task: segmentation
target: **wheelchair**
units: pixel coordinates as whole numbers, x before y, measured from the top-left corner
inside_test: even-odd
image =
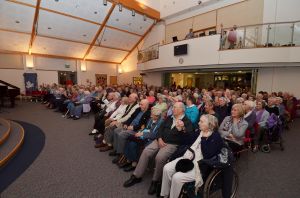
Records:
[[[194,182],[185,183],[182,188],[179,198],[221,198],[223,197],[222,193],[223,191],[222,189],[224,181],[223,180],[223,169],[213,169],[208,176],[206,180],[199,190],[198,190],[197,194],[195,193]],[[239,183],[239,179],[238,175],[235,170],[232,168],[232,177],[231,191],[230,198],[232,198],[236,197],[237,192]]]
[[[267,129],[264,135],[264,144],[262,144],[261,149],[262,152],[266,153],[270,153],[271,151],[271,145],[272,145],[276,144],[280,146],[281,151],[285,150],[284,149],[283,143],[282,134],[284,127],[284,123],[282,119],[280,116],[276,117],[274,115],[274,124],[271,125],[267,123]]]

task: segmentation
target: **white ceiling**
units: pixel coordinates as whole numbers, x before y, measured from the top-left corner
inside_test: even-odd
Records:
[[[28,52],[28,49],[31,35],[29,34],[24,34],[9,32],[4,31],[0,31],[0,49],[5,50],[15,51],[24,52]]]
[[[48,12],[46,11],[40,10],[38,24],[38,34],[51,36],[55,37],[68,39],[70,40],[79,41],[83,42],[90,43],[93,39],[100,26],[72,18],[57,14]],[[52,29],[47,29],[50,28]]]
[[[33,43],[32,52],[34,53],[83,58],[94,38],[110,9],[112,5],[109,1],[107,6],[103,6],[103,0],[57,0],[42,0],[41,2],[37,24],[37,36]],[[143,15],[136,13],[133,17],[131,11],[123,7],[121,13],[117,4],[106,24],[111,27],[104,27],[95,45],[99,45],[98,41],[102,40],[100,44],[109,48],[93,47],[87,59],[91,59],[116,62],[120,62],[139,41],[155,21],[147,17],[145,21]],[[10,30],[8,31],[0,31],[1,49],[16,51],[28,52],[30,39],[35,12],[36,0],[0,0],[0,29]],[[22,34],[17,32],[25,32],[28,34]],[[115,48],[123,50],[108,49],[110,48]],[[11,32],[16,30],[16,33]],[[50,38],[42,36],[49,36]]]
[[[102,32],[98,38],[98,41],[101,41],[101,45],[102,45],[119,48],[127,50],[131,50],[141,37],[130,34],[112,29],[108,28],[104,28]],[[104,34],[102,38],[102,36],[103,32]]]
[[[116,7],[112,13],[107,23],[107,25],[111,26],[141,35],[143,35],[153,23],[154,21],[146,16],[146,21],[144,21],[144,19],[143,15],[136,13],[135,12],[135,16],[132,16],[132,12],[131,10],[123,9],[120,13],[119,8],[117,5]]]
[[[8,29],[13,30],[24,32],[31,32],[35,10],[34,8],[30,7],[21,6],[16,4],[1,0],[0,3],[0,28]],[[15,23],[18,21],[20,23]]]
[[[104,61],[119,62],[120,62],[124,59],[127,54],[127,52],[123,51],[116,50],[99,47],[93,47],[87,58],[88,59],[99,59],[99,58]]]
[[[109,1],[105,7],[102,0],[60,0],[57,2],[54,0],[42,0],[41,3],[41,7],[46,8],[75,16],[90,20],[98,23],[102,23],[109,10],[112,5]]]
[[[32,50],[32,53],[47,54],[51,55],[66,56],[76,58],[83,58],[83,57],[89,46],[89,45],[82,44],[78,43],[64,41],[53,39],[46,38],[37,36],[34,42]]]

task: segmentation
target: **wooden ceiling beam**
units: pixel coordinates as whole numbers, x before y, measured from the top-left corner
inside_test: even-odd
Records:
[[[53,58],[62,59],[66,59],[79,60],[83,60],[80,58],[66,56],[56,55],[45,54],[35,53],[30,54],[35,56],[42,57]],[[0,53],[5,54],[17,54],[26,55],[29,53],[25,52],[16,51],[4,50],[0,50]],[[106,61],[102,60],[90,59],[86,59],[86,61],[99,62],[99,63],[116,64],[121,64],[118,62]]]
[[[130,10],[134,10],[138,13],[148,16],[150,18],[157,20],[157,21],[160,20],[160,12],[139,2],[135,0],[108,0],[111,2],[116,4],[120,3],[121,4],[125,7]]]
[[[94,46],[98,38],[106,24],[110,17],[116,5],[117,4],[112,4],[112,5],[102,24],[98,30],[95,36],[94,37],[94,38],[89,47],[83,58],[83,59],[87,59],[86,58],[89,54],[91,50]]]
[[[152,24],[145,34],[140,39],[134,46],[130,51],[121,62],[121,64],[125,61],[130,54],[134,51],[137,46],[138,48],[138,46],[150,32],[155,25],[156,24]]]
[[[28,48],[29,54],[31,54],[31,49],[33,45],[34,40],[36,36],[37,30],[37,24],[39,13],[41,0],[37,0],[37,2],[35,10],[34,18],[32,28],[31,36],[29,46],[29,50]]]

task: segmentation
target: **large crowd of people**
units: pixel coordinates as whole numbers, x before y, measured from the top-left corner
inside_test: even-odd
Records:
[[[62,113],[64,117],[78,120],[85,113],[91,112],[95,114],[94,124],[89,134],[94,137],[95,145],[101,152],[109,151],[109,155],[113,157],[112,162],[122,169],[127,172],[133,171],[128,180],[124,181],[124,187],[128,188],[142,181],[142,178],[148,167],[154,164],[154,168],[151,185],[148,190],[148,194],[174,198],[179,196],[183,183],[195,181],[195,187],[200,187],[205,181],[211,168],[195,165],[193,169],[187,172],[177,172],[175,166],[180,159],[191,159],[191,150],[195,153],[192,161],[196,163],[204,159],[209,159],[219,154],[225,141],[235,154],[244,148],[244,140],[247,130],[253,140],[252,152],[258,152],[263,141],[271,116],[280,117],[286,129],[296,116],[297,99],[291,94],[281,92],[275,93],[260,92],[256,95],[246,91],[223,89],[206,89],[173,87],[169,88],[143,85],[97,86],[81,86],[77,85],[64,87],[54,84],[40,87],[46,94],[43,99],[44,104],[49,108]],[[230,197],[230,195],[223,194],[224,197]]]

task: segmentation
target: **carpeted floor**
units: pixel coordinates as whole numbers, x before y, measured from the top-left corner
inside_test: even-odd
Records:
[[[91,129],[93,122],[93,116],[75,121],[71,120],[63,119],[60,114],[47,109],[39,103],[28,103],[24,102],[17,105],[15,109],[6,109],[7,112],[1,113],[0,116],[10,119],[22,121],[38,126],[46,136],[44,148],[32,164],[12,183],[2,192],[1,197],[31,197],[98,197],[102,198],[113,197],[129,197],[131,198],[152,197],[147,194],[147,190],[150,183],[151,173],[147,173],[143,182],[127,189],[122,187],[123,182],[131,175],[120,170],[116,166],[111,163],[112,158],[105,153],[101,153],[96,149],[93,148],[93,142],[92,137],[87,135]],[[300,141],[300,135],[297,129],[300,127],[300,120],[297,120],[292,126],[290,131],[284,134],[285,142],[285,151],[282,151],[278,148],[274,148],[270,154],[259,153],[255,154],[252,153],[244,154],[238,162],[237,167],[240,178],[240,184],[238,197],[245,198],[289,198],[300,197],[300,173],[299,169],[300,165],[300,149],[298,145]],[[0,174],[0,182],[4,181],[8,178]]]

